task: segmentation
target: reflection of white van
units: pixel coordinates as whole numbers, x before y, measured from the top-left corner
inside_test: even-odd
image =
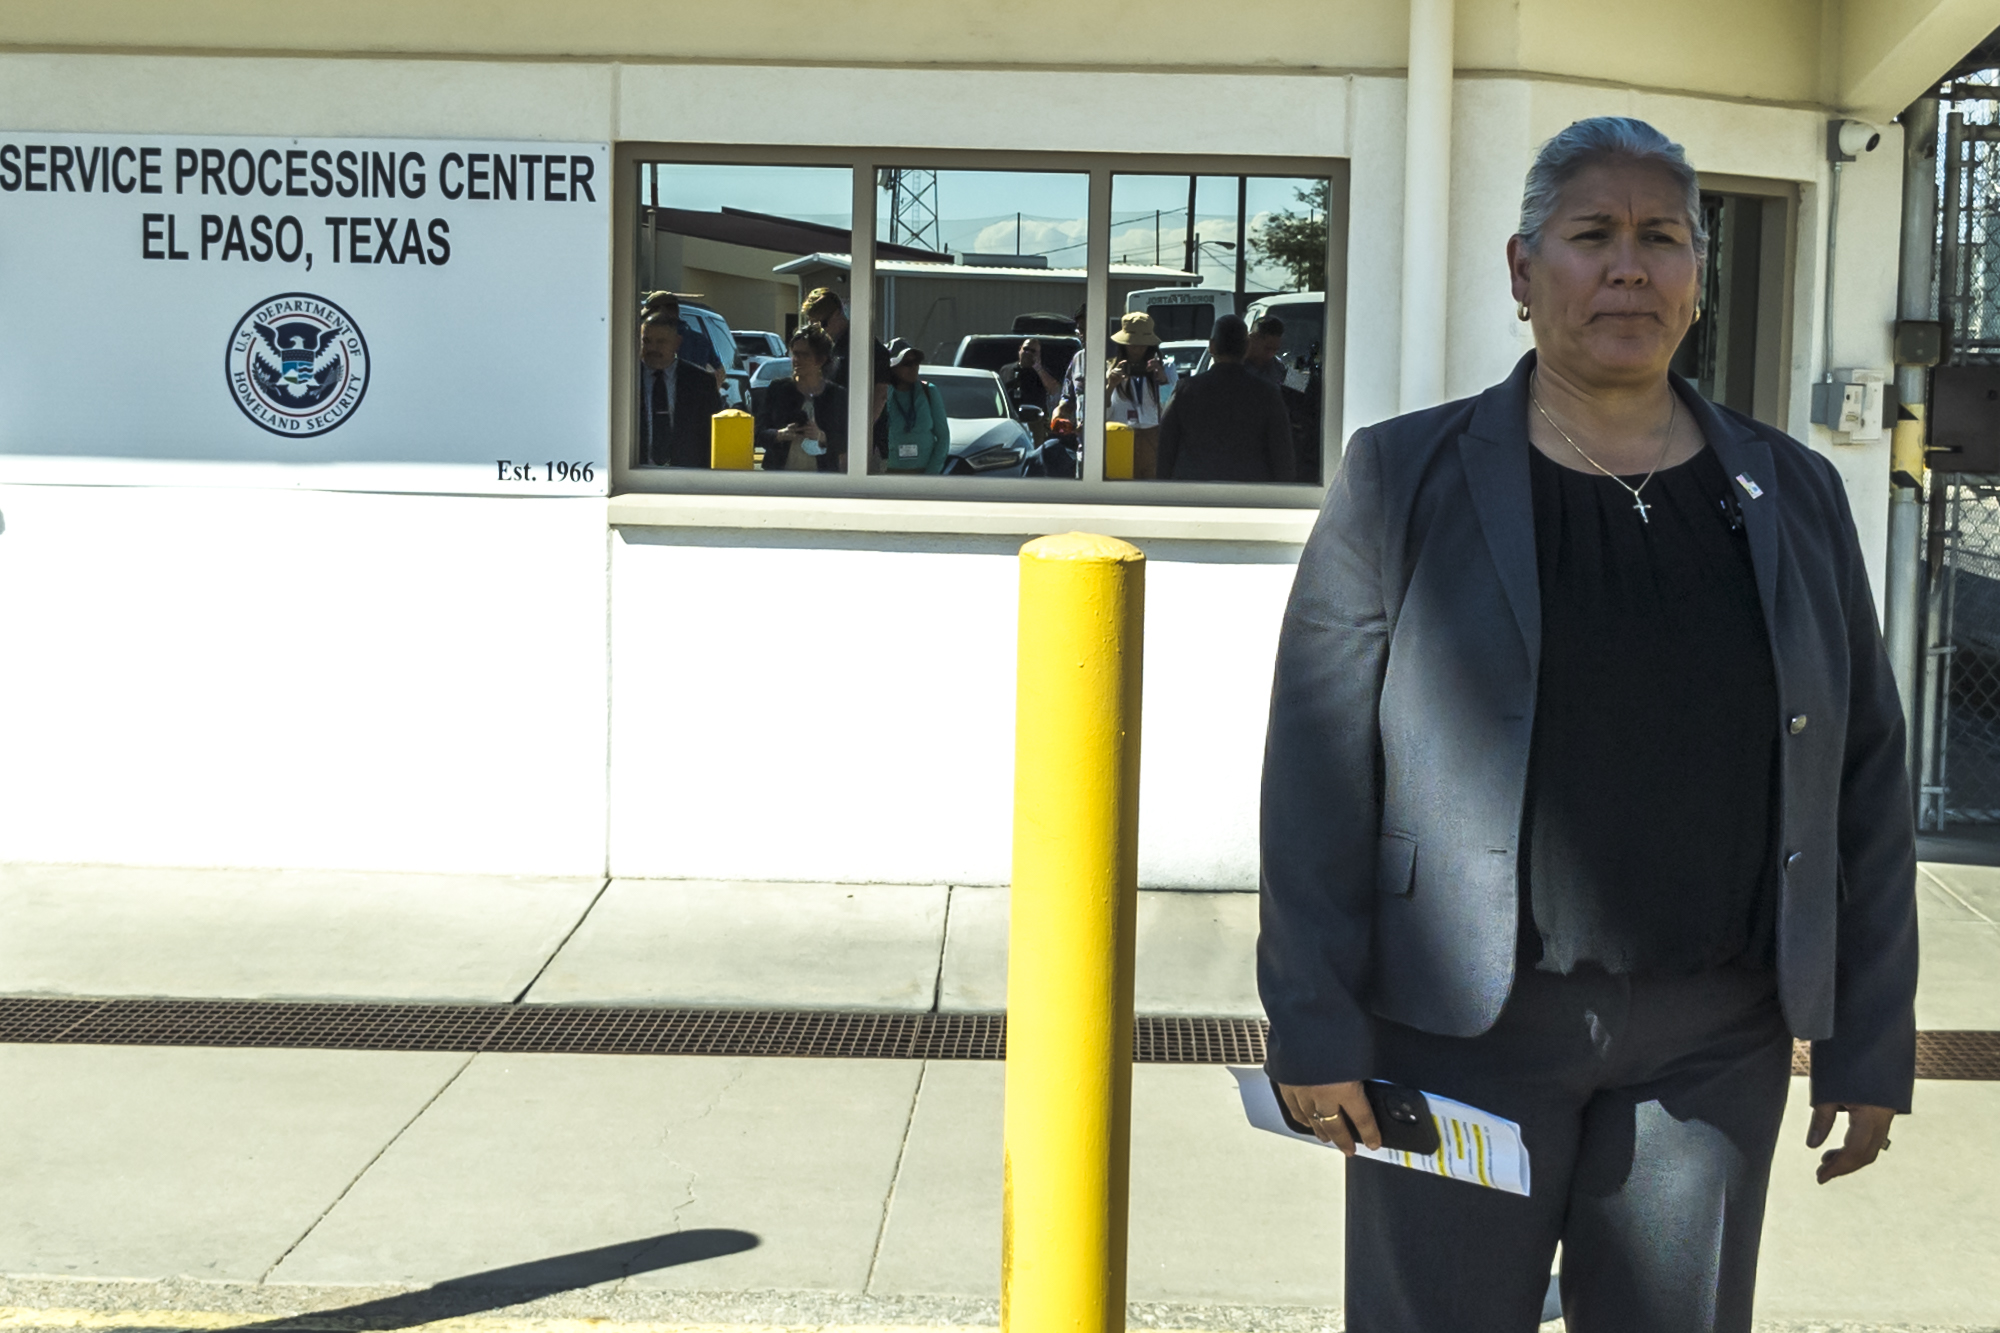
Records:
[[[1152,317],[1158,336],[1165,342],[1194,341],[1206,342],[1218,316],[1235,313],[1233,292],[1217,289],[1172,287],[1136,290],[1127,294],[1126,313],[1145,312]]]

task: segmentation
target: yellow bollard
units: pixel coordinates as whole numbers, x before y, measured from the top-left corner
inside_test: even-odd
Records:
[[[1111,422],[1106,424],[1104,434],[1104,478],[1109,479],[1133,479],[1133,467],[1135,431],[1129,423]]]
[[[1034,540],[1021,549],[1013,863],[1009,941],[1001,1321],[1003,1333],[1117,1333],[1124,1330],[1144,580],[1144,556],[1132,546],[1110,538],[1074,533]]]
[[[726,409],[713,415],[711,430],[711,468],[718,470],[751,470],[754,458],[754,420],[749,414],[737,409]]]

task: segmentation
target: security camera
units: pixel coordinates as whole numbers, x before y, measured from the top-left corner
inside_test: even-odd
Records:
[[[1874,151],[1879,145],[1882,136],[1877,128],[1867,123],[1849,119],[1838,119],[1828,122],[1828,160],[1837,163],[1854,161],[1861,154]]]

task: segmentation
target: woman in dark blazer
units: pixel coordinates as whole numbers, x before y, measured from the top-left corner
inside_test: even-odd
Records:
[[[1532,1194],[1525,1198],[1352,1157],[1347,1174],[1347,1327],[1360,1333],[1534,1329],[1557,1242],[1571,1333],[1749,1329],[1761,1217],[1795,1036],[1812,1040],[1812,1147],[1847,1113],[1844,1143],[1822,1157],[1821,1182],[1870,1164],[1913,1090],[1916,957],[1913,833],[1902,720],[1842,482],[1829,463],[1777,430],[1702,400],[1668,365],[1698,311],[1705,248],[1697,183],[1679,148],[1643,122],[1603,117],[1575,124],[1540,150],[1508,255],[1518,315],[1533,325],[1536,350],[1486,393],[1359,431],[1349,444],[1299,568],[1280,641],[1263,783],[1260,990],[1272,1025],[1268,1069],[1293,1115],[1345,1150],[1380,1142],[1360,1081],[1380,1078],[1467,1102],[1520,1123],[1531,1158]]]
[[[756,426],[758,441],[764,445],[763,471],[808,470],[823,472],[844,472],[846,461],[846,398],[844,389],[828,375],[833,358],[833,342],[818,323],[806,323],[795,330],[788,341],[793,373],[770,384]]]

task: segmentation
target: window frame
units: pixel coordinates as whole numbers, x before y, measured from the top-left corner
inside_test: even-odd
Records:
[[[924,501],[969,501],[1300,509],[1318,509],[1342,447],[1345,341],[1345,300],[1350,176],[1348,159],[1281,156],[1096,153],[1061,154],[912,147],[780,147],[631,140],[615,143],[612,168],[611,493],[797,497]],[[646,162],[847,168],[852,172],[853,190],[849,320],[857,333],[873,337],[875,318],[876,173],[879,168],[1053,172],[1088,175],[1085,300],[1095,321],[1108,320],[1112,183],[1117,175],[1278,176],[1329,180],[1329,192],[1320,484],[1108,480],[1103,477],[1102,410],[1087,415],[1083,476],[1077,479],[870,475],[851,461],[849,472],[773,474],[632,466],[638,391],[632,331],[636,325],[641,165]],[[1086,390],[1093,403],[1105,399],[1103,355],[1085,335]],[[849,401],[849,440],[867,441],[869,395],[855,393]]]

